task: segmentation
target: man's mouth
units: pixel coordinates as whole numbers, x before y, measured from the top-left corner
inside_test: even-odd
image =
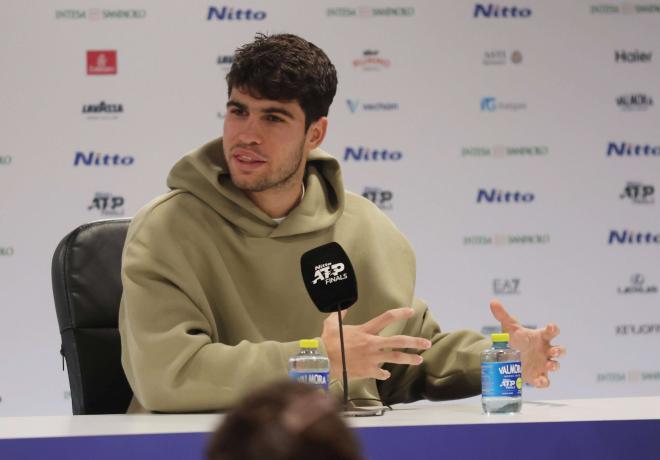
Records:
[[[262,157],[255,153],[245,149],[235,149],[232,155],[237,161],[244,164],[265,163],[265,161]]]

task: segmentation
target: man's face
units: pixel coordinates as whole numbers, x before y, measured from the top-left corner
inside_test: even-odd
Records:
[[[262,192],[273,189],[286,189],[300,186],[304,172],[305,161],[310,148],[305,131],[305,115],[297,101],[283,102],[257,98],[238,88],[233,88],[227,104],[228,110],[224,122],[223,147],[232,181],[237,188],[247,192]]]

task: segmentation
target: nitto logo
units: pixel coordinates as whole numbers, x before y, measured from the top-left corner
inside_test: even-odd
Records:
[[[9,166],[12,162],[13,159],[12,156],[6,155],[4,156],[0,156],[0,166]]]
[[[637,63],[647,63],[651,62],[652,58],[652,52],[643,52],[638,50],[630,51],[621,50],[617,50],[615,53],[615,63],[628,63],[632,64]]]
[[[520,278],[512,278],[508,279],[493,279],[493,293],[499,295],[516,295],[520,294]]]
[[[647,144],[634,144],[622,142],[620,143],[609,142],[608,145],[606,154],[608,157],[614,155],[621,156],[660,156],[660,145],[655,146]]]
[[[494,189],[489,190],[483,189],[479,189],[478,192],[476,202],[480,204],[483,200],[488,203],[529,203],[534,201],[535,195],[529,192],[509,191],[505,191]]]
[[[649,184],[644,184],[637,182],[627,182],[623,192],[620,196],[620,199],[629,199],[636,204],[654,204],[654,186]]]
[[[87,207],[88,211],[97,211],[104,216],[119,216],[124,214],[123,206],[126,200],[122,196],[118,196],[102,192],[97,192],[92,200],[92,203]]]
[[[103,154],[91,151],[87,154],[83,152],[76,152],[73,165],[77,166],[81,165],[86,166],[130,166],[135,162],[134,157],[130,156],[122,156],[118,154],[110,155],[112,154]]]
[[[327,285],[338,281],[345,280],[349,277],[344,271],[345,267],[343,263],[338,263],[334,264],[330,263],[325,263],[320,265],[315,266],[315,273],[314,277],[313,284],[317,284],[317,282],[322,281]]]
[[[208,10],[207,19],[208,21],[213,20],[225,20],[229,21],[236,20],[253,20],[260,21],[265,19],[267,15],[265,11],[254,11],[251,9],[243,9],[224,6],[220,8],[210,6]]]
[[[608,242],[609,246],[616,243],[622,245],[629,244],[660,244],[660,233],[644,232],[638,232],[626,230],[623,231],[611,230],[609,235]]]
[[[378,206],[381,210],[392,210],[392,205],[393,193],[388,190],[383,190],[379,188],[373,187],[366,187],[363,192],[362,196],[368,199]]]
[[[352,147],[346,147],[344,157],[344,161],[354,160],[355,161],[389,161],[393,162],[401,160],[403,155],[400,151],[389,151],[385,149],[378,150],[361,147],[355,149]]]
[[[482,17],[487,18],[529,18],[532,14],[532,10],[529,8],[520,8],[516,6],[506,6],[496,5],[491,3],[486,5],[484,4],[476,3],[474,10],[473,17],[476,18]]]

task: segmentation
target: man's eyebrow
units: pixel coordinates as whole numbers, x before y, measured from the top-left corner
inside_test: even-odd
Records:
[[[246,105],[234,100],[229,100],[227,103],[227,107],[233,106],[241,110],[246,110],[247,108],[247,106]]]
[[[262,108],[262,112],[268,114],[280,114],[291,119],[295,119],[294,115],[292,113],[285,109],[278,107],[268,107],[263,109]]]

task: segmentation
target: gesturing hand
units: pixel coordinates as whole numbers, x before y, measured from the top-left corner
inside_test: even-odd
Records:
[[[550,383],[547,373],[559,369],[559,363],[553,359],[564,355],[566,351],[564,347],[551,345],[550,341],[559,335],[559,328],[553,324],[548,324],[543,328],[531,329],[521,326],[516,319],[509,315],[499,301],[493,300],[490,304],[491,311],[494,316],[501,324],[503,331],[509,333],[511,347],[517,349],[521,352],[521,356],[523,375],[523,380],[539,388],[547,387]]]
[[[426,339],[402,335],[398,335],[387,337],[382,337],[377,334],[387,326],[392,323],[410,318],[414,313],[413,308],[399,308],[387,311],[365,323],[358,326],[344,325],[343,329],[348,379],[373,378],[380,380],[385,380],[390,377],[390,373],[380,367],[384,363],[418,365],[422,363],[423,358],[416,354],[398,351],[394,349],[413,349],[424,350],[430,348],[431,342]],[[332,378],[340,378],[342,370],[338,320],[336,312],[328,316],[324,321],[321,337],[326,349],[330,363]],[[342,319],[348,310],[341,311]]]

